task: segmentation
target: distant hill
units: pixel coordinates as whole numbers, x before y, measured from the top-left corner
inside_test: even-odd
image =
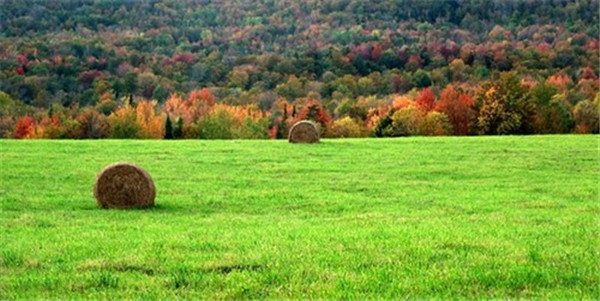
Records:
[[[104,92],[113,93],[118,100],[123,95],[156,99],[163,102],[171,92],[185,93],[201,87],[210,87],[220,101],[233,104],[255,102],[268,91],[291,100],[316,90],[323,99],[330,99],[335,91],[352,98],[362,95],[399,93],[431,85],[442,87],[449,83],[476,83],[500,71],[513,70],[524,76],[545,79],[559,71],[578,81],[582,68],[589,67],[598,75],[598,0],[568,1],[343,1],[129,1],[2,1],[0,8],[0,90],[26,103],[47,108],[52,102],[67,105],[77,102],[83,106],[96,103]],[[378,85],[360,86],[360,78],[377,78]],[[272,102],[263,99],[261,107],[268,110]],[[427,76],[416,74],[423,69]]]

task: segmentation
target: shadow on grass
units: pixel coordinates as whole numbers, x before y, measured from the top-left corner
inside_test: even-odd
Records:
[[[108,270],[116,272],[135,272],[152,276],[159,273],[166,273],[167,270],[156,267],[152,267],[145,264],[139,264],[123,262],[107,262],[102,261],[98,262],[91,262],[78,267],[79,270],[98,271]],[[212,267],[194,268],[182,267],[175,271],[176,273],[183,274],[213,273],[224,274],[228,274],[233,272],[254,271],[264,270],[265,266],[257,264],[233,264],[231,265],[219,265]]]
[[[110,212],[114,211],[121,212],[126,212],[130,211],[137,212],[156,212],[156,213],[160,212],[177,211],[185,209],[184,206],[177,206],[161,204],[155,204],[154,206],[147,208],[104,208],[100,207],[95,204],[87,205],[81,207],[77,206],[70,208],[74,210],[95,211],[103,211]]]
[[[213,273],[228,274],[235,271],[257,271],[262,269],[265,267],[262,265],[249,265],[244,264],[240,265],[227,265],[219,266],[208,268],[201,270],[204,272]]]

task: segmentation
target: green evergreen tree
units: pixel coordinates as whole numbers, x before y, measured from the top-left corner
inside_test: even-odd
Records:
[[[173,131],[173,127],[172,122],[169,116],[167,116],[165,124],[165,134],[164,138],[167,139],[172,139],[174,138]]]
[[[183,119],[180,117],[179,116],[173,129],[173,137],[174,139],[178,139],[183,138]]]

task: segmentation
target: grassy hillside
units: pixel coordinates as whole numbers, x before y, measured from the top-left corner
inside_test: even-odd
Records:
[[[598,136],[531,136],[527,137],[470,137],[324,140],[320,145],[291,145],[283,141],[113,141],[0,141],[0,229],[0,299],[441,299],[597,299],[599,295],[599,263]],[[158,193],[155,209],[127,211],[97,209],[91,192],[96,172],[114,161],[131,161],[147,169],[154,179]]]

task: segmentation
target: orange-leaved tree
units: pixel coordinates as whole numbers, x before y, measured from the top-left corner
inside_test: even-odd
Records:
[[[188,113],[188,109],[185,105],[183,99],[179,96],[175,94],[171,94],[165,103],[163,107],[163,112],[165,112],[167,116],[167,120],[171,122],[172,129],[171,129],[170,133],[166,133],[166,135],[175,139],[183,138],[184,127],[187,127],[189,129],[191,121],[190,114]],[[166,126],[164,131],[167,131]]]
[[[547,83],[551,85],[555,86],[562,90],[569,88],[573,83],[572,79],[567,75],[559,72],[560,73],[555,74],[551,76],[547,79]]]
[[[186,109],[184,102],[182,98],[176,94],[171,94],[166,101],[163,107],[163,111],[173,120],[177,120],[178,118],[182,118],[185,113]]]
[[[204,88],[200,90],[195,90],[191,91],[187,99],[185,100],[184,105],[185,108],[183,117],[186,124],[196,122],[209,112],[216,102],[214,97],[208,88]]]
[[[399,110],[409,106],[414,105],[415,102],[411,99],[408,97],[404,95],[401,95],[394,97],[392,101],[392,106],[394,110]]]
[[[53,114],[52,117],[44,116],[40,122],[35,125],[34,134],[31,138],[42,138],[55,139],[60,137],[61,131],[61,124],[59,116],[57,114]]]

